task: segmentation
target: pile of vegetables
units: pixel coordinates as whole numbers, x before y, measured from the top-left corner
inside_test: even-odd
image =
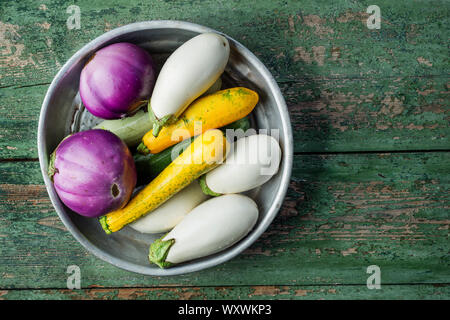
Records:
[[[242,87],[222,88],[221,74],[225,71],[230,52],[228,40],[223,36],[213,33],[205,33],[194,37],[182,45],[169,56],[158,75],[152,57],[142,47],[129,43],[115,43],[99,50],[89,59],[81,72],[79,90],[83,104],[90,113],[104,120],[92,129],[70,135],[62,141],[51,155],[48,173],[62,202],[74,212],[87,217],[99,217],[99,223],[107,234],[119,231],[127,225],[141,233],[167,233],[150,245],[148,258],[150,262],[163,268],[216,253],[234,244],[248,234],[258,219],[258,207],[252,199],[242,193],[261,186],[277,173],[281,159],[281,150],[275,138],[264,134],[242,135],[236,140],[227,136],[230,129],[245,134],[250,127],[248,116],[258,103],[259,97],[255,91]],[[136,187],[142,188],[132,196]]]

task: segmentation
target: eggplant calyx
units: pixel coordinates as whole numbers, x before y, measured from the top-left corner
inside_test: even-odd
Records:
[[[104,216],[100,217],[99,219],[100,225],[101,223],[102,228],[105,232],[107,234],[111,234],[112,232],[109,228],[109,227],[106,220],[107,220],[107,218],[105,214]]]
[[[199,180],[200,186],[204,194],[217,197],[218,196],[223,195],[219,193],[217,193],[211,190],[208,186],[206,182],[206,175],[202,175]]]
[[[154,137],[156,137],[158,136],[161,129],[167,124],[174,122],[175,117],[172,115],[168,115],[158,120],[155,120],[153,124],[152,133]]]
[[[157,265],[161,268],[163,269],[169,267],[173,265],[171,262],[166,261],[167,256],[171,247],[175,242],[175,239],[163,240],[162,240],[164,236],[161,238],[156,240],[150,245],[148,259],[149,257],[149,261]]]
[[[61,141],[53,152],[53,153],[50,154],[49,166],[48,167],[47,173],[51,181],[53,182],[53,178],[55,174],[59,172],[57,168],[55,166],[56,156],[56,152],[61,144],[67,139],[73,135],[71,134],[69,134],[61,140]]]
[[[53,178],[56,173],[58,173],[58,169],[55,166],[56,155],[56,151],[55,150],[52,154],[51,152],[50,159],[47,173],[51,181],[53,182]]]
[[[144,106],[148,105],[148,100],[138,100],[132,105],[131,105],[129,109],[121,118],[122,119],[126,117],[131,117],[135,115],[139,111],[144,109]]]
[[[150,121],[153,123],[152,134],[155,138],[156,137],[158,136],[161,129],[166,125],[168,125],[176,121],[176,116],[171,114],[167,115],[160,119],[157,118],[152,109],[150,104],[150,100],[149,99],[148,108],[148,115],[149,113]]]

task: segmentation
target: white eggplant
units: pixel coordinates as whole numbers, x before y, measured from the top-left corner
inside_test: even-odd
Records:
[[[149,252],[149,260],[162,268],[169,267],[172,265],[210,255],[226,249],[240,240],[254,227],[258,217],[258,209],[256,203],[250,198],[243,195],[232,194],[210,199],[201,204],[194,209],[171,231],[166,235],[151,244]]]
[[[223,164],[201,177],[200,183],[204,192],[210,195],[217,196],[221,194],[238,193],[247,191],[257,187],[265,183],[274,175],[278,172],[279,166],[281,159],[281,150],[279,145],[275,138],[261,134],[244,137],[239,139],[234,143],[226,160]]]
[[[228,40],[224,37],[215,33],[203,33],[189,40],[182,45],[171,54],[163,66],[157,78],[155,85],[149,104],[149,112],[151,119],[154,124],[152,134],[157,136],[161,128],[165,123],[174,121],[189,105],[192,102],[210,88],[223,72],[228,61],[230,50]]]
[[[201,191],[202,190],[197,180],[196,180],[187,187],[179,192],[158,208],[139,219],[129,224],[134,229],[142,233],[156,233],[167,232],[177,225],[190,211],[209,197]]]

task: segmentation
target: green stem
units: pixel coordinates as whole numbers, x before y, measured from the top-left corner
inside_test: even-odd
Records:
[[[137,150],[137,152],[144,155],[148,155],[150,152],[150,151],[145,145],[142,141],[138,146],[136,150]]]
[[[172,263],[166,261],[167,256],[171,247],[175,242],[175,239],[165,240],[161,240],[165,237],[164,236],[161,238],[156,240],[150,245],[148,258],[150,262],[154,263],[160,267],[161,268],[165,268],[169,267],[173,265]]]
[[[50,159],[47,173],[51,181],[53,182],[53,177],[57,170],[56,170],[55,166],[56,154],[56,149],[52,154],[51,152]]]
[[[105,214],[104,216],[100,217],[99,219],[100,225],[101,223],[102,228],[105,232],[107,234],[111,234],[112,232],[109,228],[109,227],[106,221],[107,218]]]
[[[176,117],[175,116],[171,114],[167,115],[160,119],[157,118],[153,111],[151,107],[150,101],[149,99],[148,108],[148,112],[150,119],[153,124],[153,126],[152,133],[154,137],[158,136],[160,131],[164,125],[169,124],[170,124],[176,121]]]
[[[204,194],[212,196],[220,196],[221,194],[213,191],[207,186],[206,179],[206,175],[202,175],[199,180],[200,185],[202,190]]]
[[[58,174],[58,170],[55,166],[56,156],[56,152],[63,141],[70,137],[72,134],[67,135],[69,136],[64,137],[53,152],[53,153],[50,154],[49,166],[48,167],[47,173],[52,182],[53,182],[53,177],[57,172]]]

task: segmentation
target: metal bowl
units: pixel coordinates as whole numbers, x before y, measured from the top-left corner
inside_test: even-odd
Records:
[[[176,275],[200,270],[220,264],[236,256],[258,239],[272,221],[282,205],[290,179],[293,157],[293,141],[290,121],[286,105],[277,83],[263,64],[247,49],[240,43],[225,35],[230,43],[230,58],[223,77],[225,84],[245,86],[258,92],[260,101],[252,113],[253,123],[256,129],[279,129],[279,140],[283,155],[279,173],[268,182],[251,193],[253,198],[257,202],[260,212],[259,219],[253,230],[243,239],[231,247],[219,253],[203,258],[177,265],[167,269],[161,269],[149,263],[147,257],[150,243],[161,235],[142,234],[127,226],[120,231],[107,236],[96,219],[83,217],[71,211],[60,200],[53,185],[47,175],[49,156],[61,140],[70,133],[91,128],[98,120],[85,111],[80,100],[78,90],[80,72],[90,56],[100,48],[116,42],[131,42],[139,45],[150,52],[160,67],[169,54],[187,40],[198,34],[208,32],[218,32],[206,27],[191,23],[179,21],[146,21],[127,25],[108,32],[90,42],[73,55],[65,64],[54,78],[45,97],[40,114],[38,133],[38,149],[40,164],[45,184],[51,200],[60,218],[71,233],[86,249],[103,260],[123,269],[147,275]]]

